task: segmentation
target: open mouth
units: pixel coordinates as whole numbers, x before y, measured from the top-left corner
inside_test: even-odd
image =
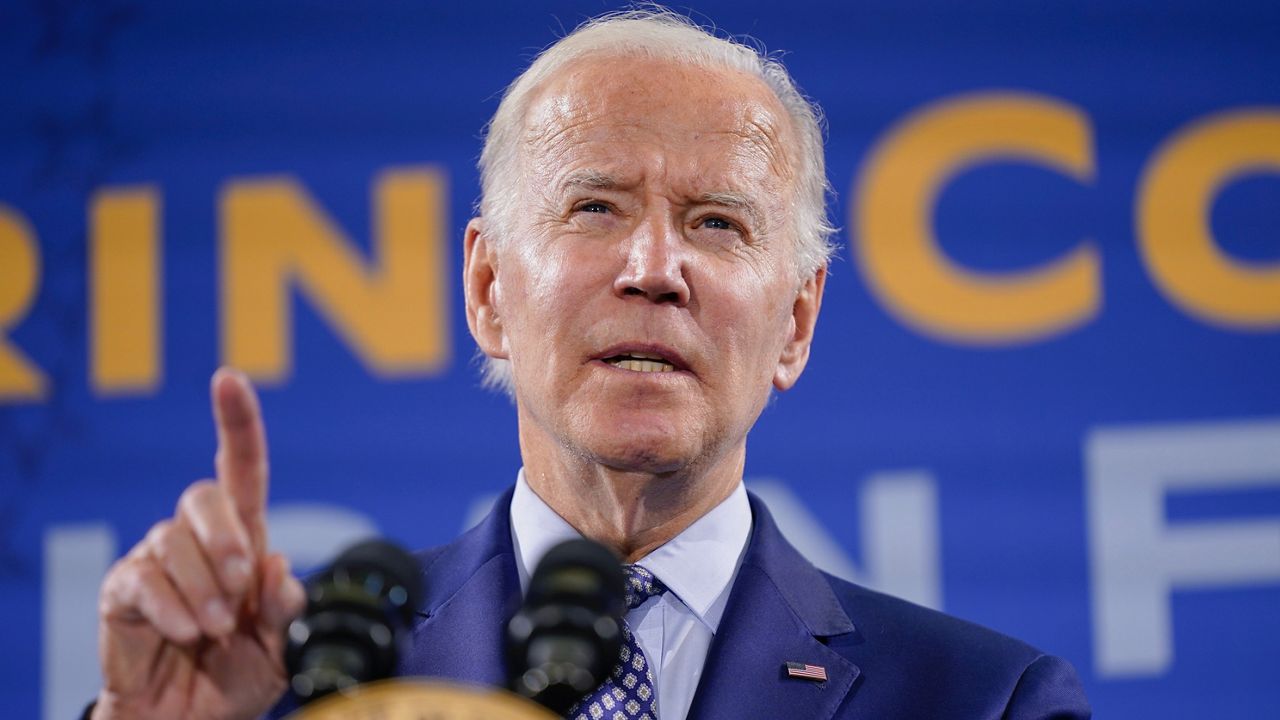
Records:
[[[603,362],[618,368],[631,371],[651,373],[672,372],[676,370],[675,365],[658,355],[634,352],[602,358]]]

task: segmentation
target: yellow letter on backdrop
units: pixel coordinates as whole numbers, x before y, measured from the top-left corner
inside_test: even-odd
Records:
[[[1211,232],[1210,215],[1214,200],[1226,184],[1251,173],[1280,172],[1280,109],[1260,109],[1226,113],[1195,124],[1168,141],[1151,160],[1140,185],[1137,201],[1137,236],[1144,261],[1155,283],[1172,302],[1194,317],[1213,323],[1245,330],[1268,330],[1280,328],[1280,263],[1247,262],[1230,257],[1217,246]],[[1280,227],[1272,231],[1280,236]]]
[[[965,96],[929,106],[906,120],[875,147],[859,179],[851,226],[857,229],[854,241],[858,265],[875,296],[900,320],[931,336],[959,342],[1001,344],[1027,342],[1068,330],[1094,318],[1101,305],[1101,270],[1098,252],[1092,244],[1083,242],[1066,255],[1039,268],[1007,273],[978,273],[954,264],[939,248],[933,228],[933,212],[940,193],[955,176],[979,164],[1012,160],[1035,161],[1083,182],[1091,182],[1094,172],[1092,141],[1088,118],[1073,105],[1027,93],[991,93]]]
[[[163,306],[160,295],[161,267],[159,256],[159,195],[152,187],[106,189],[97,193],[91,198],[89,214],[90,358],[92,387],[100,394],[154,391],[161,381],[161,321]]]
[[[13,401],[38,400],[44,396],[47,383],[45,376],[19,349],[10,344],[3,333],[13,328],[23,319],[33,303],[39,284],[41,271],[39,250],[33,230],[21,215],[0,204],[0,401]]]
[[[288,376],[292,366],[291,290],[296,286],[334,326],[358,356],[375,374],[389,376],[440,370],[448,358],[444,233],[446,209],[445,180],[436,169],[387,171],[374,182],[373,258],[367,263],[301,186],[290,178],[232,182],[221,197],[222,246],[223,360],[260,380],[279,381]]]

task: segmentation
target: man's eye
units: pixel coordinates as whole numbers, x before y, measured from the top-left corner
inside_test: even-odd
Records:
[[[706,218],[702,221],[702,226],[710,229],[721,230],[732,230],[736,229],[732,223],[722,218],[713,216]]]
[[[578,206],[577,210],[582,212],[597,213],[609,213],[609,207],[603,203],[597,202],[590,202]]]

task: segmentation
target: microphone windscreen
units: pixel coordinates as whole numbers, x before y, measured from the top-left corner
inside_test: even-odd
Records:
[[[531,578],[525,604],[532,607],[550,604],[573,604],[607,615],[619,617],[624,614],[625,575],[616,556],[603,545],[587,539],[574,539],[559,544],[551,549],[541,560]]]
[[[625,576],[619,561],[612,551],[590,540],[574,539],[557,545],[544,556],[533,573],[522,609],[508,622],[507,637],[509,685],[514,692],[537,702],[562,716],[588,692],[604,680],[619,657],[625,608]]]
[[[333,692],[367,682],[392,677],[424,593],[419,565],[413,556],[395,544],[379,539],[362,541],[342,552],[327,569],[307,581],[307,609],[288,627],[285,660],[293,693],[300,702],[306,703]]]
[[[371,574],[376,574],[384,578],[385,588],[382,592],[388,595],[388,599],[405,622],[411,622],[414,613],[422,604],[424,592],[420,565],[414,556],[397,544],[378,538],[372,538],[358,543],[344,550],[332,563],[333,572],[344,572],[351,576],[367,577]]]

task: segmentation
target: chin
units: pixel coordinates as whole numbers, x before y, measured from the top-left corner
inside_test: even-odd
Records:
[[[673,435],[670,428],[657,432],[636,428],[629,432],[626,427],[617,428],[603,437],[597,434],[586,443],[587,452],[596,462],[616,470],[650,474],[666,474],[676,472],[690,465],[695,455],[685,438]]]

